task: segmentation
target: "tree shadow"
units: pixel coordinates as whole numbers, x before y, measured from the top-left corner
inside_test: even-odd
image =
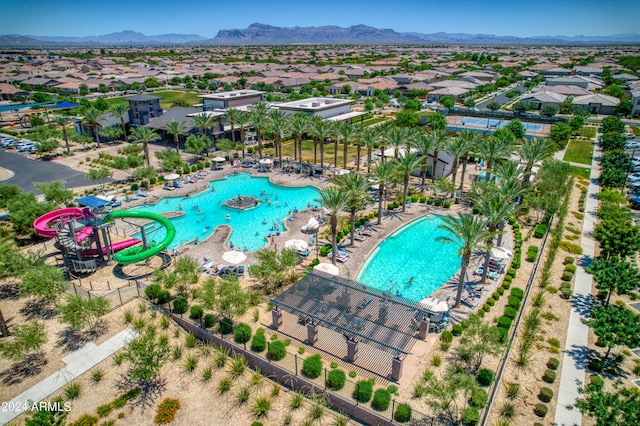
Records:
[[[26,319],[30,320],[41,319],[45,320],[54,318],[58,315],[58,311],[52,306],[51,302],[44,300],[29,299],[25,304],[19,311]]]
[[[587,360],[593,358],[594,353],[598,356],[597,352],[592,349],[590,349],[583,345],[572,345],[571,349],[565,351],[573,360],[577,368],[586,369],[587,365]]]
[[[20,290],[20,286],[18,282],[7,282],[0,286],[0,300],[16,300],[20,298],[21,291]]]
[[[167,382],[164,377],[157,377],[149,381],[142,383],[136,382],[131,380],[123,373],[115,384],[116,388],[123,393],[135,388],[140,389],[140,393],[135,400],[130,400],[131,403],[142,407],[143,413],[147,408],[154,409],[156,405],[156,401],[162,396],[166,389]]]
[[[23,360],[16,363],[4,371],[0,372],[0,380],[4,385],[9,386],[15,385],[30,377],[36,376],[42,372],[42,366],[46,365],[47,362],[45,358],[38,354],[31,354]]]
[[[92,331],[86,330],[74,330],[73,328],[69,327],[61,331],[57,335],[56,346],[61,347],[67,351],[74,351],[81,348],[94,339],[104,334],[108,331],[108,326],[105,320],[100,320],[96,325]]]
[[[586,319],[589,317],[592,305],[593,305],[593,299],[591,295],[582,295],[578,294],[573,296],[571,300],[572,308],[576,310],[582,318]]]

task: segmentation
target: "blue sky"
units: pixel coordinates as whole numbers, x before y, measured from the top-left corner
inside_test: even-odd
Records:
[[[149,35],[170,33],[197,34],[207,37],[214,37],[219,29],[244,28],[256,22],[277,26],[312,26],[329,25],[348,26],[362,24],[404,32],[423,32],[474,33],[521,36],[568,35],[605,35],[640,32],[640,0],[553,0],[549,1],[491,0],[321,0],[154,0],[0,0],[0,34],[22,34],[60,36],[100,35],[130,29]]]

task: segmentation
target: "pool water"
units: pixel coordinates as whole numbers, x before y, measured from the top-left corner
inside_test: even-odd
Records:
[[[175,248],[196,238],[201,242],[215,231],[216,226],[227,224],[233,228],[228,241],[241,248],[247,247],[249,251],[255,251],[264,247],[267,242],[267,235],[271,234],[275,223],[280,232],[285,232],[283,222],[290,212],[296,208],[300,211],[307,209],[308,204],[317,205],[316,200],[319,196],[317,189],[311,186],[295,188],[284,187],[273,184],[265,177],[253,177],[249,174],[242,173],[211,182],[209,188],[213,187],[214,191],[209,190],[187,197],[165,197],[156,204],[138,207],[131,209],[156,213],[177,211],[181,208],[186,214],[169,220],[176,226],[176,237],[168,248]],[[257,207],[241,210],[222,205],[228,200],[239,195],[254,196],[263,200]],[[147,228],[146,234],[149,240],[161,241],[165,235],[164,227],[157,225]],[[266,197],[271,201],[271,205],[263,199]],[[140,238],[139,233],[133,236]],[[265,195],[259,195],[264,191]]]
[[[404,226],[382,241],[367,260],[357,275],[356,280],[368,286],[394,294],[398,292],[404,297],[418,302],[429,296],[453,276],[460,267],[460,259],[457,255],[459,248],[456,243],[447,243],[436,241],[439,236],[449,236],[448,232],[438,228],[443,222],[441,217],[436,215],[429,215]]]
[[[463,118],[461,121],[462,124],[482,125],[490,127],[504,127],[510,124],[508,120],[485,119],[475,118]],[[542,124],[526,123],[522,123],[526,131],[531,131],[536,132],[542,130]]]

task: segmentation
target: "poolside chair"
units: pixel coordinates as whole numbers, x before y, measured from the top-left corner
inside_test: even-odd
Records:
[[[360,241],[362,242],[366,241],[366,237],[358,233],[356,233],[355,235],[354,233],[354,238],[356,241]]]
[[[338,254],[336,258],[336,260],[342,263],[344,263],[348,260],[346,256],[341,256],[343,255]]]
[[[369,236],[373,236],[374,234],[373,230],[372,230],[369,228],[360,227],[359,231],[362,235]]]
[[[246,265],[239,265],[236,269],[235,273],[236,273],[237,276],[244,276],[246,269]]]
[[[304,251],[297,251],[297,254],[303,257],[307,257],[311,255],[311,249]]]

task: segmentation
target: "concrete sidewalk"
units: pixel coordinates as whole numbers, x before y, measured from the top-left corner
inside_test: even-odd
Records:
[[[574,404],[579,395],[576,381],[585,382],[588,333],[588,326],[582,323],[582,319],[586,319],[590,316],[592,287],[592,276],[583,269],[590,264],[595,254],[596,241],[592,237],[596,222],[596,212],[598,205],[596,195],[600,189],[599,185],[594,182],[600,172],[598,161],[601,154],[599,146],[595,144],[585,209],[585,215],[582,232],[581,245],[584,253],[579,259],[575,276],[575,282],[573,294],[571,301],[572,305],[567,332],[567,338],[565,346],[554,423],[559,426],[582,425],[582,414],[577,410],[568,410],[566,406]]]
[[[53,374],[32,387],[7,403],[8,407],[22,407],[14,411],[0,411],[0,424],[5,424],[21,414],[22,414],[22,408],[26,405],[30,406],[37,402],[44,400],[64,386],[116,352],[138,336],[138,333],[130,329],[125,329],[98,346],[91,342],[62,359],[67,365]]]

